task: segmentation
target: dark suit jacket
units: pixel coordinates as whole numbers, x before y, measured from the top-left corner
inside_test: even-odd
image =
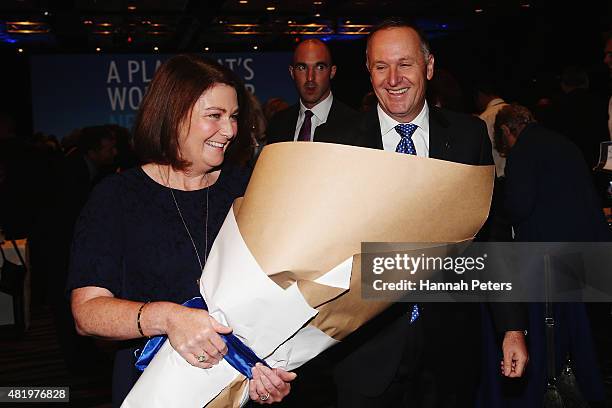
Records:
[[[600,201],[594,188],[590,173],[579,149],[562,135],[535,124],[530,124],[521,133],[508,158],[506,165],[506,183],[505,204],[515,230],[517,241],[562,242],[571,242],[610,241],[610,231],[604,218]]]
[[[438,383],[450,386],[452,391],[468,385],[473,386],[478,376],[481,332],[480,305],[475,303],[467,304],[432,303],[421,306],[422,312],[416,324],[410,325],[408,311],[411,304],[397,304],[344,341],[336,352],[341,360],[335,370],[335,381],[343,387],[354,389],[367,396],[380,395],[398,375],[415,376],[419,357],[426,360]],[[430,107],[429,116],[429,157],[471,165],[492,165],[491,145],[488,137],[485,123],[478,118],[441,109]],[[375,109],[365,114],[358,128],[351,132],[343,132],[330,138],[320,137],[319,141],[353,145],[379,149],[383,147],[377,111]],[[525,310],[496,305],[495,321],[499,331],[521,330],[527,327]],[[424,349],[422,357],[411,349]]]
[[[346,130],[347,126],[353,126],[358,117],[357,112],[334,97],[326,123],[317,127],[314,134],[313,141],[329,140],[335,138],[340,133]],[[269,144],[280,142],[293,141],[295,133],[299,112],[299,103],[277,113],[271,120],[266,130],[267,142]]]

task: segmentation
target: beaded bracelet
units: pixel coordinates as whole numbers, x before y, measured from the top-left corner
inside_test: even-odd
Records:
[[[145,336],[141,326],[141,316],[143,309],[150,301],[145,301],[140,307],[138,311],[137,318],[137,327],[139,332],[142,337],[145,337],[150,338],[150,336]]]

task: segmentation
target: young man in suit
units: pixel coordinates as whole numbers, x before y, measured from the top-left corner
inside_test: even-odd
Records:
[[[341,361],[335,367],[334,377],[338,388],[338,408],[405,406],[414,407],[473,407],[480,368],[479,362],[481,329],[479,304],[434,304],[397,304],[338,346]],[[433,77],[434,58],[424,37],[413,27],[399,20],[389,20],[374,29],[367,41],[367,66],[373,88],[378,100],[377,107],[364,115],[358,128],[318,140],[387,150],[473,165],[492,165],[491,145],[484,122],[476,118],[428,106],[425,99],[427,81]],[[491,304],[497,329],[501,333],[503,354],[502,374],[509,377],[521,377],[528,358],[523,331],[527,325],[525,311],[512,305]],[[381,177],[410,177],[406,175],[388,174]]]
[[[335,76],[337,67],[333,64],[331,54],[326,44],[317,39],[309,39],[300,43],[295,49],[292,63],[289,67],[289,72],[295,83],[300,99],[298,103],[276,114],[269,123],[266,133],[268,143],[272,143],[288,141],[317,141],[321,137],[333,138],[337,133],[356,120],[356,112],[335,98],[331,91],[331,80]]]

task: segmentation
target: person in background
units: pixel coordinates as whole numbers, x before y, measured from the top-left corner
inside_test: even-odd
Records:
[[[186,307],[181,303],[200,295],[198,282],[212,245],[235,198],[243,194],[250,176],[250,168],[235,163],[243,150],[250,150],[249,106],[244,86],[231,71],[215,62],[191,55],[179,55],[169,59],[157,70],[137,115],[134,131],[134,147],[143,165],[113,175],[97,186],[81,215],[75,229],[67,288],[71,295],[71,303],[78,333],[118,342],[113,375],[113,405],[119,406],[139,377],[135,364],[134,351],[143,347],[147,337],[166,335],[171,345],[190,364],[203,370],[218,364],[228,350],[220,335],[229,333],[232,329],[219,323],[204,310]],[[260,365],[253,368],[254,379],[248,384],[251,399],[267,404],[280,401],[290,390],[289,383],[296,375],[279,369],[270,369]]]
[[[370,91],[364,95],[361,101],[359,112],[364,113],[369,111],[377,106],[378,102],[376,95],[373,91]]]
[[[487,222],[479,234],[479,236],[486,236],[487,240],[500,241],[512,241],[512,231],[507,215],[503,210],[503,200],[505,180],[504,175],[505,159],[496,148],[494,141],[494,124],[497,113],[501,108],[507,105],[493,81],[487,80],[481,80],[476,84],[474,98],[477,111],[481,113],[477,116],[487,124],[487,132],[492,145],[492,155],[495,166],[496,174],[492,203]]]
[[[267,130],[268,143],[273,143],[287,141],[320,141],[320,138],[329,137],[342,130],[356,119],[356,112],[334,97],[331,90],[331,81],[337,72],[337,66],[333,63],[330,51],[325,43],[317,39],[309,39],[298,44],[293,55],[293,61],[289,68],[289,72],[295,84],[300,97],[299,103],[294,105],[287,109],[278,113],[270,120]]]
[[[492,84],[482,81],[476,87],[476,93],[475,97],[476,105],[479,113],[479,118],[485,122],[487,126],[487,132],[491,141],[493,149],[492,152],[493,158],[496,168],[496,177],[499,178],[504,176],[505,158],[501,156],[494,143],[494,128],[495,118],[500,109],[507,105],[507,104]]]
[[[251,157],[245,158],[247,161],[254,165],[258,157],[266,143],[266,134],[267,122],[260,103],[256,96],[249,92],[248,95],[249,99],[251,116],[249,125],[251,130],[251,142],[253,149],[253,153]]]
[[[286,109],[290,106],[285,100],[279,97],[275,97],[268,99],[265,103],[263,107],[263,111],[267,124],[275,114]]]
[[[457,112],[465,113],[468,111],[464,94],[462,89],[459,83],[451,72],[445,69],[437,69],[429,84],[427,91],[427,100],[431,105],[451,110]]]
[[[612,80],[612,35],[608,34],[604,49],[604,62],[607,66],[609,70],[610,79]],[[610,140],[612,140],[612,96],[610,96],[608,103],[608,128]]]
[[[504,202],[515,232],[515,240],[519,242],[588,242],[609,241],[611,237],[588,168],[579,149],[565,137],[536,123],[531,112],[521,105],[513,104],[503,107],[498,113],[494,125],[497,148],[508,157],[505,170],[506,184]],[[580,391],[588,401],[601,403],[604,399],[604,389],[591,334],[590,322],[583,303],[558,303],[554,305],[557,376],[569,352]],[[495,398],[484,402],[482,406],[489,408],[505,407],[528,408],[542,407],[547,375],[546,370],[545,323],[544,304],[532,302],[529,306],[530,320],[528,342],[531,358],[530,367],[521,386],[506,387],[491,373],[486,377],[489,396]]]
[[[130,132],[127,128],[114,124],[106,124],[105,126],[111,131],[115,138],[117,154],[114,160],[114,169],[118,172],[123,171],[138,165],[138,160],[134,152],[132,138]]]
[[[610,140],[607,125],[605,103],[599,96],[590,89],[590,83],[588,74],[583,68],[576,66],[566,66],[561,75],[560,86],[561,92],[552,100],[550,122],[544,125],[569,139],[580,149],[588,166],[592,169],[597,163],[599,158],[600,142]]]
[[[84,370],[83,360],[89,356],[97,361],[100,367],[107,368],[109,364],[97,350],[91,339],[82,338],[77,335],[68,300],[65,295],[65,287],[68,274],[69,257],[74,228],[77,219],[95,185],[113,172],[114,161],[117,154],[116,138],[112,131],[104,126],[91,126],[81,129],[76,148],[70,151],[57,166],[47,207],[43,209],[33,237],[31,256],[33,271],[42,278],[46,288],[46,298],[51,308],[58,335],[58,342],[68,369],[73,373],[77,374]]]

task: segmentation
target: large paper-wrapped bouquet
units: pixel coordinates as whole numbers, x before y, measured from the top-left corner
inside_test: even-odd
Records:
[[[362,242],[457,242],[472,239],[487,218],[492,192],[493,166],[473,166],[370,149],[319,143],[282,143],[266,147],[259,159],[243,199],[236,200],[226,219],[214,244],[200,280],[202,294],[212,315],[220,322],[233,328],[233,334],[271,366],[292,370],[338,342],[391,305],[387,302],[364,301],[361,297],[360,251]],[[225,360],[208,370],[190,366],[166,341],[123,403],[125,407],[240,407],[248,398],[248,380]]]

